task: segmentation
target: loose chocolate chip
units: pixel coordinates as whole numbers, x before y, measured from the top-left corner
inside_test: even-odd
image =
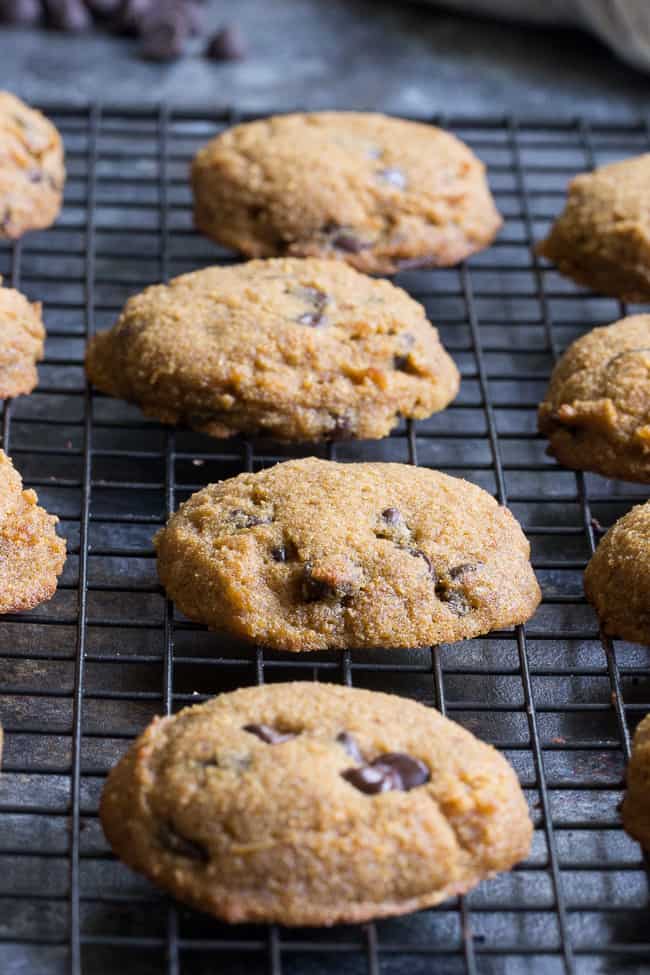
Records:
[[[41,19],[42,7],[40,0],[4,0],[4,2],[0,2],[0,22],[17,25],[33,25],[39,23]]]
[[[198,861],[205,862],[209,861],[209,855],[207,850],[202,846],[179,833],[177,829],[170,823],[165,823],[160,831],[160,840],[161,844],[174,854]]]
[[[168,61],[178,58],[183,52],[185,42],[190,32],[188,19],[183,9],[179,9],[169,3],[165,9],[153,11],[144,17],[140,27],[143,39],[141,53],[145,59],[160,61]]]
[[[273,520],[271,516],[262,517],[246,512],[240,509],[233,509],[230,513],[230,519],[236,528],[241,529],[254,527],[263,524],[270,524]]]
[[[400,511],[394,507],[390,507],[383,510],[381,514],[384,521],[391,525],[396,525],[402,521],[402,516]]]
[[[414,548],[409,549],[410,554],[416,557],[422,558],[425,562],[427,566],[430,575],[435,584],[437,580],[437,574],[429,557],[422,550]]]
[[[425,783],[430,780],[430,771],[424,763],[404,753],[387,753],[377,757],[374,761],[356,768],[348,769],[341,773],[344,778],[359,790],[367,794],[375,794],[393,790],[408,791]]]
[[[91,15],[81,0],[45,0],[45,5],[48,21],[56,29],[72,32],[88,30],[92,23]]]
[[[363,762],[363,756],[362,756],[357,743],[353,736],[344,731],[337,735],[337,742],[339,742],[350,757],[356,761]]]
[[[122,6],[124,0],[86,0],[86,4],[94,15],[99,18],[107,19],[116,15]]]
[[[238,27],[234,24],[225,26],[211,37],[205,51],[205,56],[213,60],[224,61],[245,59],[247,52],[247,46],[245,38]]]
[[[273,745],[281,743],[296,737],[294,733],[284,733],[270,726],[263,724],[246,724],[242,729],[256,736],[266,743]]]
[[[387,168],[382,170],[378,171],[377,175],[380,180],[400,189],[404,189],[408,183],[405,175],[399,168]]]
[[[155,0],[122,0],[118,12],[115,22],[116,29],[123,33],[132,34],[136,34],[140,32],[143,18],[155,8]]]

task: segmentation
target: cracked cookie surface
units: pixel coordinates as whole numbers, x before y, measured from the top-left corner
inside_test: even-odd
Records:
[[[561,273],[599,293],[634,302],[650,300],[650,153],[605,165],[592,172],[580,174],[570,182],[564,211],[555,221],[548,236],[537,248],[538,253],[555,263]]]
[[[650,645],[650,501],[634,508],[614,524],[601,540],[586,569],[584,581],[587,598],[594,605],[606,633],[621,638]]]
[[[255,474],[245,474],[204,488],[182,505],[156,537],[159,576],[169,596],[188,617],[272,648],[292,651],[360,647],[411,647],[459,640],[525,621],[534,613],[541,595],[529,561],[529,545],[514,517],[483,490],[465,481],[432,470],[400,464],[342,464],[309,458],[279,464]]]
[[[155,719],[109,775],[100,805],[101,824],[117,856],[184,901],[230,922],[266,921],[292,925],[326,925],[408,912],[438,903],[511,866],[527,855],[533,833],[527,807],[514,771],[498,752],[431,708],[401,697],[340,686],[303,682],[239,689],[165,719]],[[260,727],[276,732],[272,738],[258,734]]]
[[[637,727],[634,735],[631,756],[626,775],[627,789],[621,810],[624,827],[628,833],[642,845],[646,851],[650,851],[650,715],[646,715]]]
[[[65,174],[62,142],[57,129],[44,115],[28,106],[9,92],[0,91],[0,237],[15,239],[27,231],[49,227],[57,217],[61,206]]]
[[[36,364],[43,357],[45,333],[41,316],[41,306],[39,302],[30,303],[25,296],[15,289],[1,286],[2,282],[0,277],[0,398],[3,399],[31,392],[38,383]]]
[[[335,261],[276,259],[197,271],[150,288],[129,300],[116,326],[91,340],[86,357],[87,374],[100,390],[138,403],[145,413],[171,423],[181,423],[220,438],[236,433],[264,434],[287,440],[310,440],[384,437],[401,416],[421,418],[446,407],[460,387],[458,370],[442,346],[421,305],[387,281],[375,280]]]
[[[0,449],[0,613],[20,612],[30,609],[51,597],[56,590],[58,577],[64,567],[66,546],[64,540],[57,535],[55,529],[58,520],[37,504],[37,496],[33,490],[22,490],[22,480],[9,458]]]
[[[206,145],[195,158],[192,170],[196,227],[208,236],[253,258],[285,255],[336,258],[368,273],[391,274],[410,266],[451,266],[490,244],[502,223],[487,185],[484,166],[461,140],[433,126],[371,113],[323,112],[276,116],[231,128]]]
[[[548,391],[539,409],[539,430],[549,437],[550,452],[566,467],[593,471],[608,477],[650,483],[650,315],[633,315],[607,326],[594,329],[574,342],[565,352],[553,370]]]

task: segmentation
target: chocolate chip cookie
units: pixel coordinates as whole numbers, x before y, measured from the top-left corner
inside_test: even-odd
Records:
[[[547,394],[539,409],[539,430],[549,437],[549,452],[567,467],[595,471],[605,476],[633,481],[650,482],[650,315],[635,315],[623,319],[609,326],[597,328],[578,339],[566,351],[553,371]]]
[[[606,633],[628,640],[650,645],[650,501],[634,508],[615,523],[602,539],[585,572],[585,591],[588,599],[594,605]]]
[[[431,708],[399,697],[340,686],[304,682],[245,688],[152,722],[110,774],[101,799],[100,816],[108,840],[119,857],[182,900],[230,922],[277,922],[288,925],[329,925],[409,912],[438,903],[513,865],[528,855],[532,831],[526,803],[512,768],[498,752]]]
[[[57,588],[57,576],[62,572],[65,559],[65,542],[56,535],[55,526],[58,520],[37,505],[37,496],[33,490],[22,490],[22,480],[4,451],[0,451],[0,613],[18,612],[30,609],[51,597]]]
[[[627,792],[621,809],[624,826],[627,832],[641,844],[646,850],[650,851],[650,715],[647,715],[637,726],[633,741],[632,753],[627,771]]]
[[[30,303],[19,291],[2,286],[2,279],[0,276],[0,398],[3,399],[31,392],[38,383],[36,364],[43,356],[45,334],[41,314],[41,306],[39,302]]]
[[[378,114],[350,112],[323,112],[272,117],[228,129],[199,151],[192,167],[196,227],[208,236],[253,258],[284,255],[336,258],[368,273],[391,274],[407,266],[451,266],[490,244],[502,223],[487,185],[484,166],[459,139],[435,127]]]
[[[255,474],[244,474],[202,489],[181,506],[155,540],[160,578],[170,597],[189,618],[270,647],[294,651],[362,647],[406,647],[451,642],[526,621],[538,606],[541,594],[529,562],[529,545],[514,517],[483,490],[467,482],[435,471],[398,464],[341,464],[310,458],[282,463]]]
[[[538,253],[554,262],[561,273],[598,292],[629,301],[646,301],[650,299],[650,153],[600,167],[593,172],[580,174],[570,182],[564,211],[555,222],[547,238],[537,246]]]
[[[384,437],[401,416],[421,418],[444,408],[457,393],[460,376],[421,306],[389,282],[372,279],[334,261],[278,259],[225,267],[213,267],[178,277],[168,285],[157,285],[130,299],[116,326],[92,339],[85,359],[89,377],[101,391],[138,403],[145,413],[169,423],[181,423],[218,438],[238,432],[269,435],[286,440],[309,440]]]
[[[50,227],[60,211],[65,175],[62,141],[58,131],[47,118],[8,92],[0,92],[0,237],[17,238],[29,230]]]

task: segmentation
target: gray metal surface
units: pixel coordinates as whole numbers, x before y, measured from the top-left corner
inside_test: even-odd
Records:
[[[569,473],[550,460],[536,431],[535,411],[557,352],[581,332],[619,316],[617,302],[587,294],[535,262],[531,248],[561,204],[566,181],[577,169],[647,148],[646,127],[513,124],[499,119],[449,122],[489,164],[491,182],[506,223],[496,245],[459,269],[405,272],[396,279],[424,304],[464,374],[460,397],[447,411],[381,441],[292,449],[265,442],[219,441],[145,421],[137,409],[87,390],[82,369],[84,335],[111,323],[127,297],[154,280],[231,257],[192,231],[186,172],[190,155],[227,119],[159,113],[127,113],[91,110],[53,112],[65,136],[70,174],[63,215],[54,229],[0,249],[0,272],[44,304],[49,339],[38,390],[5,408],[3,442],[45,505],[58,514],[70,548],[62,585],[52,601],[32,613],[0,620],[0,718],[7,731],[3,774],[0,778],[0,972],[4,975],[98,975],[120,971],[127,975],[258,975],[389,975],[648,972],[650,947],[647,878],[639,848],[621,831],[618,812],[629,730],[650,707],[650,648],[600,641],[594,615],[582,596],[581,573],[595,542],[592,515],[606,527],[648,493],[645,488]],[[247,683],[293,678],[345,681],[406,695],[442,708],[476,734],[500,747],[518,769],[536,825],[533,853],[526,865],[480,886],[465,899],[409,917],[325,932],[229,927],[168,902],[110,856],[97,819],[97,801],[106,771],[153,715]],[[204,483],[300,453],[317,453],[343,460],[382,459],[429,465],[471,479],[510,504],[530,538],[545,602],[527,627],[437,649],[296,655],[256,652],[175,617],[158,586],[150,537],[171,509]]]

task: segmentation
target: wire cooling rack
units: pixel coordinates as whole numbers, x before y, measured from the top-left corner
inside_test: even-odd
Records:
[[[565,471],[545,455],[545,443],[536,433],[535,412],[556,355],[574,338],[593,326],[617,319],[623,309],[615,302],[580,290],[534,259],[531,246],[560,208],[568,177],[597,163],[648,150],[647,126],[435,118],[470,143],[486,162],[505,226],[495,246],[457,269],[402,272],[396,280],[425,305],[464,374],[460,397],[448,410],[424,422],[404,425],[385,440],[292,450],[266,441],[217,440],[147,422],[135,408],[95,393],[85,385],[82,363],[85,336],[111,323],[127,297],[153,281],[232,257],[192,231],[187,164],[200,144],[241,115],[45,106],[65,137],[69,175],[64,212],[54,228],[0,249],[0,273],[46,307],[47,353],[36,392],[4,406],[3,446],[46,507],[59,515],[70,555],[54,600],[28,614],[2,617],[0,624],[0,714],[7,733],[0,789],[0,971],[5,975],[162,975],[330,975],[498,975],[650,971],[650,924],[647,879],[640,850],[621,830],[618,812],[630,731],[650,706],[650,649],[603,639],[582,593],[582,572],[601,531],[648,494],[643,488]],[[308,678],[386,690],[435,705],[505,753],[519,773],[537,828],[529,862],[434,910],[374,924],[320,931],[224,925],[172,903],[111,857],[97,818],[98,797],[107,771],[152,716],[252,682]],[[527,531],[545,602],[529,625],[434,651],[288,654],[252,650],[177,617],[158,586],[150,536],[184,498],[209,482],[306,452],[348,460],[394,460],[431,466],[468,478],[508,503]]]

